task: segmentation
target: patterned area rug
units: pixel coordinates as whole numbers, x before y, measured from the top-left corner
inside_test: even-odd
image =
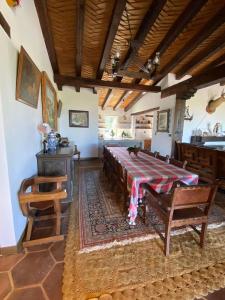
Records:
[[[80,231],[80,249],[88,250],[101,248],[101,246],[105,247],[115,245],[124,240],[137,238],[134,241],[139,241],[143,239],[149,239],[157,236],[152,225],[153,223],[160,231],[164,231],[164,227],[153,211],[155,210],[150,210],[147,215],[147,226],[141,217],[137,217],[137,226],[129,226],[126,212],[124,210],[124,200],[121,194],[116,191],[115,187],[113,191],[109,183],[102,172],[101,169],[96,167],[97,168],[81,168],[79,176],[79,209]],[[214,205],[210,218],[210,224],[209,228],[214,228],[221,225],[225,220],[225,211],[223,207],[216,205]],[[183,230],[177,230],[173,233],[176,234],[183,233]]]
[[[225,227],[222,227],[208,231],[205,248],[201,249],[197,244],[198,238],[194,232],[188,232],[172,237],[171,242],[171,256],[165,257],[163,253],[163,243],[159,238],[107,248],[96,251],[86,252],[80,252],[80,233],[78,213],[79,212],[78,189],[77,184],[75,187],[75,198],[71,210],[68,234],[66,243],[65,256],[65,263],[63,279],[63,299],[68,300],[84,300],[88,299],[101,300],[172,300],[188,300],[205,297],[209,292],[225,287]],[[90,171],[92,171],[96,180],[102,178],[98,168],[80,170],[80,189],[81,191],[83,179],[90,177]],[[224,207],[223,201],[225,195],[221,195],[220,203],[222,211]],[[97,185],[97,190],[99,194],[99,185]],[[89,173],[87,177],[82,176]]]

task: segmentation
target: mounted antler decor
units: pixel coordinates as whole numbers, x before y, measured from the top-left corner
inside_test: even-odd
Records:
[[[206,111],[210,114],[214,113],[216,111],[217,107],[219,107],[224,101],[225,103],[225,94],[224,90],[223,90],[220,97],[214,100],[210,100],[208,103],[207,108],[206,106]]]
[[[6,0],[7,4],[11,7],[14,7],[19,5],[20,4],[20,0]]]

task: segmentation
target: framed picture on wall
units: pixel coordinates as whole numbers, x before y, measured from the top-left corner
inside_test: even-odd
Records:
[[[73,110],[69,110],[69,126],[72,127],[79,127],[88,128],[89,126],[89,112],[87,111]]]
[[[165,110],[159,111],[157,113],[157,132],[169,132],[169,122],[170,114],[170,110],[168,109],[169,110]]]
[[[53,130],[57,131],[57,113],[58,105],[56,92],[54,87],[48,77],[46,73],[47,72],[42,72],[42,109],[43,121],[44,123],[48,123]]]
[[[18,63],[17,79],[16,86],[16,100],[17,100],[26,104],[32,107],[37,108],[38,104],[39,91],[41,80],[41,73],[32,60],[23,47],[21,47]]]

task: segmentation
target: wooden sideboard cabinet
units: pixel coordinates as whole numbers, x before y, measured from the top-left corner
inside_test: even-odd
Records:
[[[45,153],[42,151],[36,154],[37,159],[38,173],[39,176],[52,176],[67,175],[68,179],[67,182],[64,183],[64,187],[67,191],[68,197],[61,202],[71,202],[73,198],[73,192],[74,170],[74,160],[73,162],[74,148],[72,147],[59,147],[56,151],[52,152],[49,152]],[[50,187],[42,187],[45,191],[50,189]]]

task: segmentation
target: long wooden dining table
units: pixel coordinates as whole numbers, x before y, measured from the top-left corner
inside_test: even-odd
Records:
[[[190,172],[186,170],[160,160],[145,153],[139,152],[137,157],[132,153],[130,156],[126,147],[107,147],[107,149],[112,156],[118,161],[127,173],[127,184],[128,190],[130,194],[129,217],[129,225],[136,225],[135,220],[137,216],[137,212],[138,204],[141,200],[143,196],[143,192],[141,186],[142,183],[148,183],[156,192],[161,193],[168,193],[170,190],[174,182],[178,180],[188,185],[194,185],[198,183],[198,175]]]

